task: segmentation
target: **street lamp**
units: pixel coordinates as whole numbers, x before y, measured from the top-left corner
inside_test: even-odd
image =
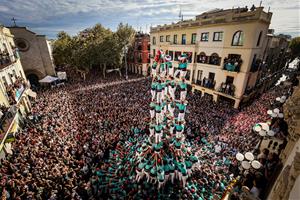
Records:
[[[124,53],[125,65],[125,79],[128,80],[128,76],[127,61],[127,56],[128,48],[126,44],[123,48]]]

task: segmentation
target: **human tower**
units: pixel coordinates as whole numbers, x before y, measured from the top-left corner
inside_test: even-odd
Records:
[[[186,180],[191,175],[193,170],[199,166],[198,158],[191,153],[191,148],[189,144],[185,142],[185,137],[184,132],[186,123],[185,118],[186,109],[188,103],[186,99],[187,93],[186,75],[187,71],[188,57],[185,53],[178,57],[179,62],[178,69],[174,70],[171,56],[167,55],[160,49],[156,54],[151,70],[152,83],[151,84],[151,94],[150,113],[151,121],[149,127],[150,136],[143,141],[142,145],[138,148],[135,156],[137,165],[136,170],[136,182],[145,181],[150,183],[157,184],[158,189],[162,188],[167,182],[173,182],[178,179],[183,187],[186,185]]]

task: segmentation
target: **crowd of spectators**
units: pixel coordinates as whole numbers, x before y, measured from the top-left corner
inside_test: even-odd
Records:
[[[28,121],[23,131],[19,132],[13,145],[13,154],[1,160],[0,177],[1,175],[0,189],[3,198],[10,199],[140,199],[219,199],[230,182],[241,173],[235,156],[238,151],[242,153],[255,150],[255,145],[259,143],[260,136],[252,131],[253,124],[271,119],[266,112],[278,96],[282,95],[286,89],[279,86],[264,94],[249,106],[239,110],[231,108],[226,102],[215,102],[209,97],[205,96],[201,98],[199,94],[187,94],[189,103],[187,114],[186,136],[192,150],[201,162],[200,166],[188,181],[186,187],[182,188],[177,184],[169,185],[159,191],[146,182],[138,184],[134,181],[135,166],[130,157],[137,151],[136,144],[148,137],[150,90],[150,80],[146,78],[142,80],[138,79],[130,82],[125,81],[121,82],[119,77],[114,76],[105,80],[93,79],[88,83],[72,83],[60,88],[39,92],[38,97],[33,104],[32,113],[32,120]],[[263,166],[258,172],[245,174],[240,184],[252,189],[256,187],[260,192],[267,186],[265,180],[269,180],[278,162],[278,157],[276,153],[264,151],[255,153]],[[113,85],[109,85],[113,81],[120,81]]]

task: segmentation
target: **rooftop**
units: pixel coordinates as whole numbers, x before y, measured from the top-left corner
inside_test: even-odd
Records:
[[[272,13],[263,11],[263,7],[259,7],[249,10],[245,7],[246,8],[221,9],[216,9],[197,15],[195,19],[186,20],[177,22],[178,23],[173,23],[169,25],[165,24],[164,26],[159,25],[156,27],[151,27],[150,32],[155,32],[173,29],[193,27],[209,25],[214,25],[238,22],[258,21],[257,20],[261,21],[265,23],[270,23],[272,15]]]

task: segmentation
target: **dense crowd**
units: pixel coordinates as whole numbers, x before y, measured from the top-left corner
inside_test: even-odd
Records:
[[[119,81],[117,77],[99,81],[93,80],[89,85],[83,84],[67,84],[63,87],[40,92],[32,110],[32,120],[28,121],[23,131],[17,134],[13,147],[13,154],[1,161],[0,175],[1,179],[0,185],[3,197],[7,199],[131,199],[195,199],[207,199],[220,198],[226,187],[239,173],[239,165],[235,158],[237,152],[253,151],[261,138],[251,130],[255,123],[264,122],[270,118],[266,112],[274,101],[277,96],[284,94],[284,90],[280,86],[264,94],[251,105],[240,110],[234,109],[225,102],[214,103],[211,97],[205,96],[201,98],[198,94],[188,94],[187,126],[185,133],[193,151],[201,161],[200,167],[188,181],[185,187],[181,188],[177,185],[170,185],[158,192],[147,183],[136,184],[132,175],[135,167],[129,158],[132,153],[139,149],[131,148],[148,136],[150,92],[150,80],[146,79],[129,82],[124,81],[114,85],[109,85],[113,81]],[[251,188],[256,187],[261,190],[266,187],[264,180],[269,180],[277,162],[277,155],[264,151],[259,153],[259,158],[263,166],[258,172],[251,176],[247,174],[243,184]],[[123,166],[115,166],[116,160],[124,160]]]

